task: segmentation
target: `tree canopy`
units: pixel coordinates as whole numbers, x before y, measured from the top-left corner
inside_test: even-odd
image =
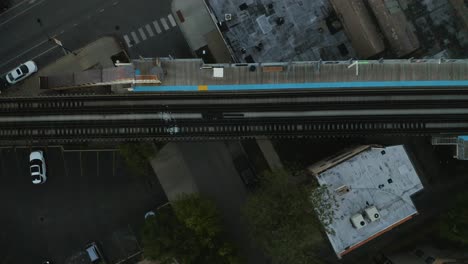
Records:
[[[142,235],[143,239],[144,254],[147,258],[160,261],[162,263],[173,263],[175,258],[180,264],[189,263],[212,263],[229,264],[240,263],[232,245],[228,243],[223,231],[221,217],[216,206],[213,201],[202,197],[196,194],[183,194],[172,203],[172,207],[165,207],[159,210],[155,216],[148,219],[145,224]]]
[[[279,170],[265,173],[260,180],[260,188],[248,198],[244,213],[250,229],[251,236],[264,251],[266,255],[270,256],[273,263],[321,263],[317,257],[314,250],[324,242],[321,230],[322,225],[320,221],[331,222],[332,216],[329,209],[333,208],[333,200],[324,200],[325,189],[313,189],[310,185],[298,184],[291,180],[290,172]],[[314,209],[314,202],[319,205],[320,210]],[[322,213],[318,217],[317,213]]]
[[[442,216],[438,224],[438,229],[440,237],[449,241],[462,247],[468,246],[468,193],[463,193],[458,195],[454,207]]]
[[[144,175],[148,173],[151,168],[148,159],[152,157],[156,154],[156,151],[150,142],[130,142],[119,145],[119,152],[124,159],[128,167],[134,172],[139,175]]]

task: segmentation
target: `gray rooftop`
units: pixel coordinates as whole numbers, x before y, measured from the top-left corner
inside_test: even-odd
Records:
[[[218,21],[226,23],[228,30],[223,32],[224,37],[229,43],[236,57],[241,61],[246,62],[245,58],[249,56],[256,62],[289,61],[307,61],[323,59],[328,60],[348,59],[356,56],[354,50],[344,32],[341,30],[333,34],[327,29],[326,19],[333,10],[328,0],[319,0],[309,1],[291,0],[287,1],[281,0],[206,0],[213,11]],[[337,47],[341,43],[349,53],[343,56]],[[277,24],[280,18],[285,19],[283,24]],[[263,45],[260,49],[255,48],[259,43]]]
[[[407,220],[418,213],[410,197],[410,196],[424,188],[403,146],[399,145],[383,148],[361,147],[356,149],[354,155],[336,157],[325,162],[328,166],[331,162],[337,163],[319,172],[317,178],[320,185],[327,185],[331,193],[336,197],[338,204],[334,220],[330,227],[335,233],[327,235],[338,257],[343,255],[399,224]],[[365,208],[376,207],[380,215],[379,219],[372,221],[365,216],[366,226],[358,229],[353,226],[350,220],[352,216],[364,213]],[[319,164],[314,168],[320,168]]]

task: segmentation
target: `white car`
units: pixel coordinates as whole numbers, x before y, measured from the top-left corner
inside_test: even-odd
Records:
[[[30,170],[32,178],[32,183],[35,184],[41,184],[45,183],[47,179],[46,174],[46,166],[44,156],[42,151],[34,151],[30,153]]]
[[[23,80],[34,73],[37,72],[38,68],[35,62],[33,61],[28,61],[23,64],[20,65],[16,68],[7,73],[6,78],[7,82],[11,84],[14,84]]]

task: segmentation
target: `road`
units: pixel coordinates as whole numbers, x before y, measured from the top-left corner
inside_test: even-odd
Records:
[[[171,0],[145,1],[119,0],[93,0],[71,1],[49,0],[26,0],[15,4],[8,10],[0,14],[0,40],[2,44],[0,50],[0,74],[5,73],[20,63],[29,60],[34,60],[42,67],[64,55],[65,50],[48,40],[49,36],[60,40],[65,48],[71,50],[77,49],[104,35],[115,35],[121,38],[123,47],[128,48],[129,54],[132,58],[142,57],[158,57],[171,55],[178,58],[192,57],[190,50],[179,28],[171,11]]]

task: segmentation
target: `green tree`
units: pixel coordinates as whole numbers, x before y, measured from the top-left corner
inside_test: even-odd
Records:
[[[254,193],[249,196],[243,212],[249,226],[250,233],[252,237],[268,256],[272,258],[273,263],[283,264],[284,263],[322,263],[317,257],[314,250],[323,244],[323,238],[321,230],[322,224],[317,214],[327,207],[333,208],[333,201],[324,200],[326,192],[322,189],[314,189],[308,185],[296,183],[288,171],[277,170],[279,171],[268,172],[263,175],[260,180],[260,188]],[[314,203],[327,203],[321,206],[320,210],[314,209]],[[323,214],[322,219],[331,220],[330,215]]]
[[[172,202],[172,207],[167,207],[159,210],[155,217],[152,217],[147,220],[142,234],[144,251],[147,258],[160,261],[163,263],[171,263],[175,258],[180,264],[187,263],[208,263],[231,264],[240,263],[233,246],[226,239],[222,227],[221,216],[214,202],[208,199],[202,197],[197,194],[184,194]]]
[[[159,261],[163,264],[173,264],[175,258],[181,263],[197,263],[197,260],[203,250],[203,249],[191,230],[185,227],[176,216],[170,207],[164,207],[158,211],[155,217],[149,217],[145,222],[142,233],[142,240],[145,258],[146,257],[150,259]]]
[[[134,172],[139,175],[146,175],[150,171],[151,167],[148,161],[148,159],[153,157],[156,153],[156,151],[151,142],[130,142],[119,145],[119,152],[124,159],[128,167]]]
[[[439,233],[440,237],[462,247],[468,247],[468,193],[463,193],[458,196],[456,202],[454,203],[454,207],[442,216],[441,216],[437,226]]]
[[[202,197],[197,194],[182,194],[172,203],[175,213],[185,226],[193,231],[198,238],[199,236],[201,244],[208,248],[214,248],[216,245],[216,239],[221,235],[222,229],[221,217],[215,204],[212,200]]]

